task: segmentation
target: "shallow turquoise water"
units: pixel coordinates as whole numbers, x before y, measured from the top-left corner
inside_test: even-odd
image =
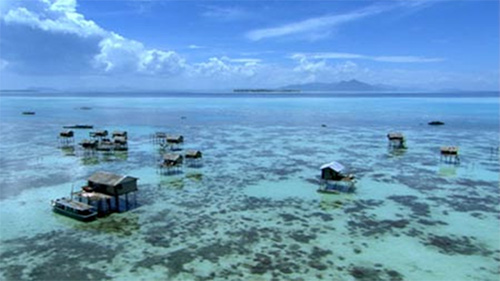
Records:
[[[114,97],[0,97],[0,198],[1,280],[81,280],[92,279],[141,280],[318,280],[498,280],[500,256],[498,129],[498,97],[462,98],[294,96],[288,97],[240,95],[216,96],[195,95],[184,97],[176,95],[160,98]],[[89,175],[98,169],[139,177],[138,207],[126,213],[115,214],[91,223],[83,224],[52,213],[49,200],[68,195],[72,185],[81,186]],[[128,153],[87,156],[77,148],[73,151],[59,149],[56,138],[62,125],[94,124],[98,129],[127,130],[130,138]],[[203,166],[199,168],[184,167],[181,173],[167,176],[158,174],[154,165],[161,155],[148,136],[156,130],[185,135],[184,149],[200,149],[204,152]],[[358,179],[355,192],[336,195],[318,194],[319,166],[333,160],[341,161]],[[402,131],[407,138],[408,150],[399,154],[388,151],[385,135],[390,131]],[[439,149],[441,145],[459,145],[462,162],[459,166],[440,162]],[[425,124],[432,120],[444,120],[446,126],[432,127]],[[76,130],[76,140],[86,138],[89,130]],[[20,115],[25,110],[37,111],[35,116]]]

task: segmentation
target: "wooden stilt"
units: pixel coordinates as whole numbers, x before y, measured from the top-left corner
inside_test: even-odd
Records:
[[[125,196],[126,210],[129,210],[129,206],[128,193],[126,193]]]
[[[120,212],[119,203],[119,195],[115,195],[115,207],[117,212]]]

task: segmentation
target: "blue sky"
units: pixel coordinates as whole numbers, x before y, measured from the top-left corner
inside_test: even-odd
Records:
[[[236,87],[277,87],[289,84],[316,82],[334,82],[350,79],[356,79],[370,83],[430,90],[456,88],[468,90],[499,90],[499,2],[494,0],[476,1],[440,1],[436,0],[392,1],[155,1],[135,0],[121,1],[31,0],[25,1],[1,0],[0,5],[0,88],[51,87],[61,89],[120,89],[175,90],[230,89]]]

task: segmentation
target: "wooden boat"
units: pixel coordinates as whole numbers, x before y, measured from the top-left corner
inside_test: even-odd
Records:
[[[445,123],[441,121],[432,121],[427,123],[429,124],[427,125],[436,126],[444,125]]]
[[[324,185],[320,186],[317,190],[318,193],[334,194],[347,193],[352,192],[354,189],[354,180],[347,180],[343,181],[331,182],[326,182]]]
[[[21,113],[24,115],[35,115],[35,112],[33,111],[25,111]]]
[[[98,141],[96,140],[89,140],[85,139],[79,144],[84,148],[93,149],[97,147],[98,143]]]
[[[93,206],[66,198],[61,198],[52,201],[52,207],[54,212],[76,219],[82,221],[89,221],[94,220],[97,216],[97,212]]]
[[[336,189],[323,187],[321,187],[317,189],[318,194],[319,193],[334,194],[340,194],[340,191]]]
[[[87,125],[77,124],[75,125],[63,126],[63,128],[68,129],[93,129],[93,125]]]

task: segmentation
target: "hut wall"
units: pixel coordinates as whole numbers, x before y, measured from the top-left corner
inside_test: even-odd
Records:
[[[136,180],[129,180],[131,181],[123,182],[121,185],[117,186],[117,187],[116,191],[118,195],[127,194],[131,192],[137,191],[137,184]]]
[[[339,180],[342,178],[340,174],[331,169],[327,169],[329,168],[322,170],[321,178],[325,180]]]
[[[110,195],[115,195],[114,188],[113,186],[100,184],[90,181],[88,182],[88,186],[92,187],[94,191]]]
[[[129,180],[131,181],[124,182],[121,184],[115,186],[98,184],[93,182],[89,182],[88,185],[93,188],[96,192],[98,192],[110,195],[121,195],[136,191],[137,191],[137,184],[136,180]]]

